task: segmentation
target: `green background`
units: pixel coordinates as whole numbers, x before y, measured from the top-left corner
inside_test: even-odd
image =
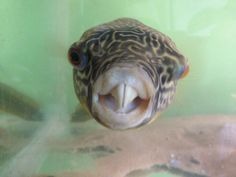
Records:
[[[59,115],[69,114],[73,111],[77,103],[73,88],[72,77],[72,67],[68,62],[66,57],[68,48],[74,41],[78,40],[83,32],[90,27],[121,17],[130,17],[138,19],[144,23],[157,29],[170,36],[176,44],[180,51],[188,57],[190,65],[190,74],[184,79],[179,81],[177,91],[176,98],[171,106],[163,113],[162,117],[168,117],[201,115],[232,114],[236,113],[236,12],[236,1],[231,0],[155,0],[41,0],[0,0],[0,82],[5,83],[32,97],[40,103],[45,111],[50,113],[55,112]],[[65,119],[62,115],[58,119]],[[52,118],[48,115],[48,119]]]
[[[72,67],[67,63],[66,56],[68,47],[81,36],[82,32],[89,28],[98,24],[122,17],[133,17],[167,34],[174,40],[181,52],[189,58],[190,68],[190,73],[186,79],[180,81],[175,101],[166,112],[170,116],[182,115],[205,114],[230,114],[236,112],[235,106],[236,102],[235,96],[236,92],[236,75],[235,71],[236,61],[236,55],[235,51],[236,41],[236,2],[233,0],[210,0],[206,1],[172,0],[160,1],[162,0],[149,0],[145,1],[139,0],[69,0],[50,0],[32,1],[28,0],[22,1],[8,0],[0,2],[0,44],[1,48],[0,53],[0,81],[8,84],[35,98],[46,107],[50,104],[66,103],[66,110],[72,111],[77,101],[74,94],[72,80]]]

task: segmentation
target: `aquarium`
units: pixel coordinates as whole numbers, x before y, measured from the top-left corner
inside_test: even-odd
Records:
[[[0,5],[0,149],[0,177],[232,177],[236,176],[236,74],[235,70],[236,62],[236,0],[210,0],[206,1],[180,0],[85,0],[63,0],[59,1],[1,0]],[[158,115],[157,119],[139,128],[124,130],[116,130],[104,127],[90,115],[86,111],[86,106],[82,106],[77,98],[73,82],[73,67],[68,60],[68,50],[74,42],[79,40],[83,33],[88,29],[123,17],[135,19],[169,36],[188,61],[189,73],[183,79],[179,79],[174,99],[170,105]]]

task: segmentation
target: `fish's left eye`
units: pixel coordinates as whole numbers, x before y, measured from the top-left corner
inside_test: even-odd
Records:
[[[185,77],[189,72],[189,67],[190,66],[187,65],[183,66],[179,68],[178,69],[174,75],[175,75],[175,79],[181,79]]]

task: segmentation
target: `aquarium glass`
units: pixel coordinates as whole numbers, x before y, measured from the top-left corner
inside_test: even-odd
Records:
[[[0,177],[231,177],[236,176],[236,71],[236,1],[232,0],[164,0],[40,0],[0,0]],[[102,126],[89,115],[81,107],[74,91],[72,67],[67,58],[67,52],[72,43],[79,40],[84,31],[90,28],[123,17],[134,18],[158,30],[167,35],[174,41],[178,48],[188,59],[190,71],[186,77],[178,81],[177,89],[174,101],[154,122],[141,128],[123,131],[112,130]]]

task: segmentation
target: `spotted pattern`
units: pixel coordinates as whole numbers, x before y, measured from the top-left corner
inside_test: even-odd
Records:
[[[71,47],[79,51],[80,56],[87,59],[87,64],[83,69],[74,67],[74,81],[75,91],[81,103],[85,105],[90,111],[92,104],[92,95],[93,85],[100,75],[118,64],[132,65],[143,69],[151,79],[156,91],[156,95],[152,98],[153,106],[152,110],[153,114],[165,108],[172,100],[175,92],[177,80],[179,79],[179,71],[187,66],[186,58],[177,50],[175,45],[169,37],[158,31],[143,24],[136,20],[132,19],[123,18],[104,24],[97,26],[86,31],[78,42],[74,43]]]

